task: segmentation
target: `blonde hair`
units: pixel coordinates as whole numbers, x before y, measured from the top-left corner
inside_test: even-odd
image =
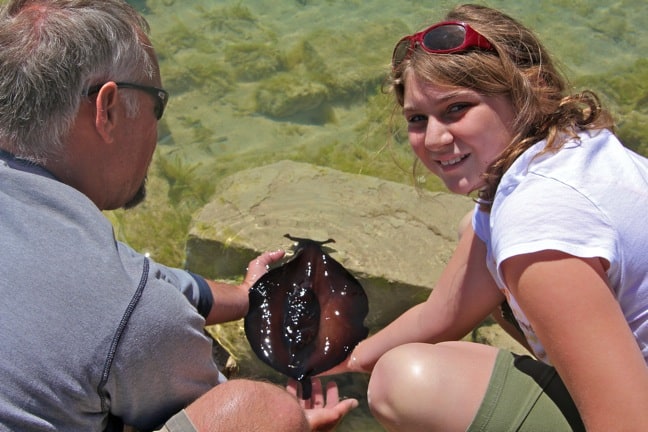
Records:
[[[455,7],[446,16],[444,20],[466,22],[492,44],[493,51],[475,49],[455,54],[431,54],[421,49],[415,49],[409,57],[391,71],[390,85],[397,102],[403,106],[406,74],[415,74],[417,78],[440,85],[469,88],[486,95],[504,95],[508,97],[516,114],[513,125],[513,139],[504,152],[489,166],[484,174],[485,186],[477,193],[482,210],[489,210],[501,177],[517,157],[537,141],[547,139],[545,152],[558,150],[569,137],[576,137],[578,130],[608,128],[613,129],[614,125],[611,116],[601,108],[598,97],[590,91],[569,94],[567,81],[555,65],[546,49],[534,33],[516,20],[497,10],[482,6],[468,4]]]

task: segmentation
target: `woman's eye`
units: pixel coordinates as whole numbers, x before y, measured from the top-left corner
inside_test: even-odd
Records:
[[[426,119],[426,117],[422,115],[411,115],[406,118],[406,119],[408,123],[415,123],[419,122],[427,120]]]
[[[471,105],[467,103],[457,103],[452,105],[447,108],[447,112],[450,114],[453,114],[462,112],[468,108]]]

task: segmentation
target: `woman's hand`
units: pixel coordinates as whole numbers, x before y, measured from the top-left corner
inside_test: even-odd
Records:
[[[337,384],[333,381],[329,381],[324,392],[321,381],[317,378],[312,378],[312,397],[305,401],[300,399],[298,395],[298,390],[299,384],[293,380],[289,380],[287,387],[288,392],[297,397],[305,413],[306,418],[310,426],[311,431],[316,432],[332,432],[346,414],[359,405],[357,399],[348,399],[340,400]]]
[[[357,351],[359,344],[349,355],[348,357],[337,365],[328,370],[317,375],[320,376],[327,376],[339,374],[352,372],[361,373],[368,373],[372,372],[367,368],[363,368],[358,359],[356,352]]]

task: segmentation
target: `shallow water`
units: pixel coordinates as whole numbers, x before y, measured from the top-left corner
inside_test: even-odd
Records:
[[[336,0],[269,0],[223,1],[140,0],[132,2],[144,12],[152,26],[152,38],[160,56],[164,83],[171,93],[169,107],[161,126],[160,152],[191,164],[199,163],[205,173],[226,173],[284,158],[297,159],[348,170],[372,174],[370,153],[379,150],[385,142],[389,112],[388,99],[378,91],[387,70],[394,42],[402,36],[440,17],[452,3],[444,1],[439,2]],[[499,0],[490,2],[491,6],[499,7],[534,28],[562,61],[569,77],[577,81],[585,75],[604,75],[632,65],[648,52],[648,5],[644,0],[623,0],[611,4],[606,0],[566,0],[560,1]],[[614,104],[621,103],[618,92],[607,92],[602,96]]]
[[[440,18],[453,3],[444,1],[422,2],[399,0],[248,0],[224,1],[202,0],[131,0],[147,16],[152,28],[152,39],[160,57],[164,86],[171,92],[171,100],[161,125],[158,157],[166,163],[160,172],[172,184],[178,184],[180,176],[193,175],[187,182],[212,184],[231,172],[288,158],[406,182],[410,178],[380,151],[388,140],[387,126],[392,115],[388,97],[379,92],[395,42],[402,36]],[[611,3],[607,0],[493,0],[487,4],[504,10],[533,28],[562,62],[569,77],[580,86],[587,85],[602,93],[604,101],[629,125],[646,124],[645,80],[635,80],[645,86],[636,90],[645,94],[628,102],[626,93],[605,84],[621,70],[631,74],[648,52],[648,3],[644,0],[622,0]],[[364,431],[381,430],[367,413],[363,391],[350,395],[364,399],[361,408],[342,423],[340,431]],[[412,160],[406,145],[396,147],[396,159],[406,165]],[[646,144],[646,134],[638,134],[638,146]],[[177,194],[187,193],[180,187]]]

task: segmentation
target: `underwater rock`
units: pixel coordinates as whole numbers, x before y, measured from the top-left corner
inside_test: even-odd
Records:
[[[311,82],[302,77],[299,79],[292,75],[287,73],[280,73],[267,80],[263,81],[259,86],[256,93],[256,101],[257,111],[262,114],[275,118],[285,118],[290,116],[319,108],[327,99],[328,95],[328,88],[322,84],[315,82]]]
[[[225,51],[225,57],[226,63],[232,66],[235,71],[237,78],[243,81],[256,81],[272,75],[280,71],[284,66],[284,62],[279,51],[271,43],[243,42],[228,46]]]

